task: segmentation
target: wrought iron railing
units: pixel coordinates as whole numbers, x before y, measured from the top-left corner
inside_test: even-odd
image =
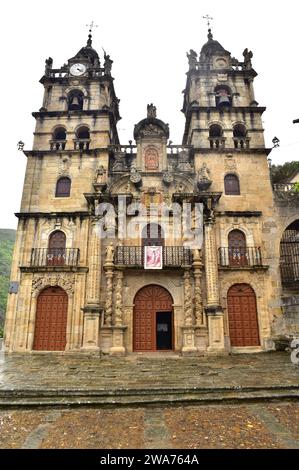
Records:
[[[219,265],[222,267],[251,267],[262,266],[262,260],[261,251],[260,247],[235,248],[231,247],[219,247]]]
[[[32,249],[31,256],[30,265],[31,267],[64,266],[78,266],[79,260],[80,250],[76,248],[58,249],[36,248],[38,249]]]
[[[116,265],[122,265],[130,267],[144,267],[144,247],[140,246],[117,246],[115,252],[115,258],[114,260]],[[190,266],[192,263],[192,257],[191,250],[187,248],[178,246],[167,246],[162,248],[163,267],[173,267]]]

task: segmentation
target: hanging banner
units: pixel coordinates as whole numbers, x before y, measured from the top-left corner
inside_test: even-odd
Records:
[[[162,256],[162,246],[145,246],[144,249],[144,268],[147,269],[162,269],[163,265]]]

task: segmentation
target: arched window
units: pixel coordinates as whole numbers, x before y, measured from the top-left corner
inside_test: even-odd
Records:
[[[66,129],[62,127],[59,127],[54,130],[53,136],[53,140],[66,140]]]
[[[51,146],[51,150],[63,150],[65,149],[66,141],[66,129],[63,127],[59,127],[55,129],[52,136]]]
[[[238,124],[234,126],[233,131],[233,136],[236,137],[245,137],[246,135],[246,129],[244,125],[242,124]]]
[[[243,232],[239,230],[233,230],[229,233],[228,237],[229,265],[232,266],[247,266],[248,262],[247,255],[246,238]]]
[[[238,124],[234,126],[233,131],[233,136],[234,144],[235,148],[248,148],[249,144],[249,140],[250,139],[246,138],[247,133],[246,128],[243,124]]]
[[[212,124],[209,128],[209,132],[210,148],[219,148],[224,146],[224,141],[223,136],[222,138],[223,132],[222,127],[218,124]]]
[[[222,135],[222,127],[218,124],[212,124],[209,128],[209,137],[221,137]]]
[[[225,193],[227,195],[240,195],[240,189],[239,180],[236,174],[227,174],[224,179],[224,183]]]
[[[162,228],[159,224],[151,223],[152,224],[148,224],[143,228],[142,233],[142,246],[164,246],[164,232]]]
[[[78,128],[76,132],[76,135],[78,139],[89,139],[90,137],[90,132],[88,127],[87,126],[83,126],[79,128]]]
[[[299,284],[299,219],[288,226],[284,232],[280,244],[280,267],[282,283],[283,286],[289,288],[297,288],[298,290]]]
[[[71,111],[78,111],[83,110],[84,96],[82,91],[78,90],[72,90],[68,95],[68,99],[67,97],[68,103],[68,110]]]
[[[66,257],[66,237],[63,231],[57,230],[50,234],[48,243],[47,260],[47,265],[57,266],[58,265],[64,265]]]
[[[89,150],[90,140],[90,132],[88,127],[86,126],[82,126],[77,129],[76,133],[75,148],[77,150]]]
[[[218,109],[222,109],[226,108],[231,107],[232,103],[232,98],[231,91],[229,87],[225,85],[219,85],[214,89],[216,100],[216,106]]]
[[[66,177],[62,177],[60,178],[59,178],[56,184],[56,188],[55,197],[69,197],[70,195],[71,186],[71,182],[70,178]]]

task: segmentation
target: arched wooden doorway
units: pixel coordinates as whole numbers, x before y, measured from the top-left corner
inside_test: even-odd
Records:
[[[169,292],[163,287],[156,285],[148,285],[139,290],[135,297],[134,304],[133,331],[133,351],[146,351],[169,350],[173,350],[173,300]]]
[[[229,289],[227,298],[229,329],[231,345],[233,347],[256,346],[260,346],[259,335],[258,320],[256,298],[254,291],[248,284],[236,284]]]
[[[33,346],[33,350],[56,351],[61,351],[65,350],[66,342],[67,315],[68,305],[68,297],[66,292],[62,288],[55,286],[57,287],[48,287],[41,292],[37,300],[34,341]]]

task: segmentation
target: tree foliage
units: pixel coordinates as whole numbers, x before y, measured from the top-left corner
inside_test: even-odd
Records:
[[[0,229],[0,337],[3,326],[7,300],[9,282],[11,266],[13,249],[15,238],[16,231],[9,229]]]
[[[297,169],[299,172],[299,161],[293,161],[291,162],[286,162],[285,164],[281,165],[272,165],[271,170],[272,181],[274,184],[281,183],[282,183],[293,175],[296,171]]]

